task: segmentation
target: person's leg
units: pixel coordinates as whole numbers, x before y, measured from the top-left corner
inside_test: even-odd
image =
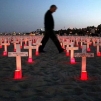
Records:
[[[63,50],[63,48],[62,48],[58,39],[53,30],[49,32],[49,35],[52,41],[53,41],[59,52],[62,52]]]
[[[45,34],[41,42],[42,44],[41,46],[40,44],[39,51],[43,51],[44,48],[46,44],[49,39],[49,35],[47,33],[46,31]]]

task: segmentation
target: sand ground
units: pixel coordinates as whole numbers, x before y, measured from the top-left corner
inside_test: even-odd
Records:
[[[81,70],[81,58],[76,58],[76,60],[78,63],[74,65],[69,64],[69,57],[66,56],[65,53],[63,53],[59,54],[57,48],[56,48],[51,40],[49,40],[45,48],[45,51],[46,49],[47,53],[42,53],[38,56],[35,56],[35,50],[33,50],[33,58],[34,62],[33,64],[29,64],[26,62],[28,57],[22,57],[22,66],[23,78],[20,80],[14,80],[13,77],[14,71],[16,68],[15,58],[13,57],[5,57],[1,55],[3,51],[3,47],[1,50],[0,48],[0,101],[101,101],[101,57],[97,57],[96,55],[96,53],[94,58],[87,58],[87,70],[89,78],[87,81],[81,81],[79,78]],[[12,43],[8,48],[8,52],[13,51],[13,46]],[[91,52],[96,52],[96,48],[92,46],[91,47]],[[21,51],[29,51],[27,50],[21,49],[23,50]],[[75,52],[81,52],[81,50],[79,50]]]

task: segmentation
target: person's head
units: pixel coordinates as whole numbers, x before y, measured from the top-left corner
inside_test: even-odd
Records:
[[[50,8],[50,10],[52,13],[56,11],[57,8],[56,5],[51,5]]]

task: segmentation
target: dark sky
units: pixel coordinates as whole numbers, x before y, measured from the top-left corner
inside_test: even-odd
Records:
[[[44,29],[44,16],[45,12],[49,9],[50,5],[54,4],[57,5],[58,9],[57,10],[53,15],[55,22],[55,30],[62,29],[66,28],[66,29],[70,27],[70,28],[77,27],[75,28],[80,28],[94,25],[95,26],[101,24],[101,0],[0,0],[0,32],[14,32],[12,31],[21,32],[26,32],[35,31],[35,30],[40,28]]]

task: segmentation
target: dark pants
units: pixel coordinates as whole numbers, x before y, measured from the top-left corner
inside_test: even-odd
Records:
[[[58,39],[53,30],[45,30],[45,34],[41,42],[43,44],[38,48],[41,50],[43,50],[46,44],[49,39],[50,37],[52,41],[53,41],[59,52],[62,50],[63,50]]]

